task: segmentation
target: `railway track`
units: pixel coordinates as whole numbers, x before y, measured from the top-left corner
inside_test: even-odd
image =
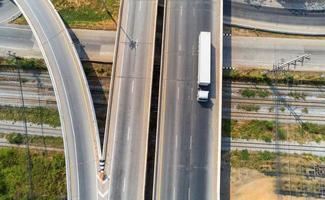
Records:
[[[29,123],[28,122],[27,127],[28,134],[32,135],[49,136],[61,137],[62,136],[61,129],[60,127],[56,128],[51,127],[47,125],[43,125],[43,126]],[[0,121],[0,133],[8,133],[6,134],[13,133],[18,133],[25,134],[25,127],[23,122],[16,122]]]
[[[305,145],[295,143],[287,142],[283,141],[282,143],[281,141],[277,143],[273,142],[268,143],[268,142],[252,140],[244,140],[240,139],[236,140],[236,139],[231,140],[228,138],[223,138],[222,143],[222,150],[226,151],[233,150],[242,150],[246,149],[252,151],[267,151],[274,152],[287,153],[294,154],[292,153],[301,154],[311,154],[319,156],[324,156],[325,154],[325,148],[324,144],[303,144]]]
[[[274,120],[274,113],[270,114],[256,113],[251,113],[246,111],[244,112],[238,111],[234,111],[230,113],[226,111],[223,111],[223,118],[227,119],[246,120]],[[305,122],[309,122],[321,124],[325,124],[324,116],[301,116],[300,119]],[[288,122],[292,123],[296,122],[295,118],[292,115],[288,114],[282,114],[277,118],[281,121],[280,122],[288,123]]]

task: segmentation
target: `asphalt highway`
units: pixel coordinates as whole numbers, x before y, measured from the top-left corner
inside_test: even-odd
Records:
[[[158,140],[154,199],[160,200],[219,199],[218,181],[219,177],[219,159],[220,143],[221,101],[222,73],[221,69],[222,57],[222,1],[169,0],[165,2],[165,12],[162,62],[160,104],[159,102]],[[198,39],[200,31],[210,31],[212,36],[211,77],[212,83],[210,87],[210,102],[199,104],[196,99],[197,89],[198,47]]]
[[[246,3],[239,3],[238,1],[226,0],[224,2],[224,23],[248,28],[265,30],[277,32],[298,34],[317,35],[325,35],[325,23],[324,19],[325,13],[323,12],[317,12],[299,11],[292,9],[279,8],[258,6],[250,5]]]
[[[114,63],[110,98],[108,110],[108,120],[106,126],[107,129],[105,134],[108,136],[106,161],[108,174],[110,179],[109,184],[109,192],[108,199],[115,200],[140,200],[144,199],[147,153],[147,149],[149,126],[149,120],[151,93],[154,59],[154,49],[157,7],[158,1],[154,0],[126,0],[121,3],[120,25],[121,29],[118,35],[117,48],[115,53],[116,59]]]
[[[296,69],[299,70],[320,71],[324,71],[325,67],[325,40],[309,39],[276,38],[256,37],[224,37],[224,43],[223,66],[226,67],[236,66],[249,67],[256,67],[271,68],[273,64],[278,62],[282,59],[287,60],[306,54],[311,54],[311,59],[305,62],[302,67],[299,63]]]
[[[21,15],[21,13],[19,9],[12,0],[0,0],[0,23],[5,23],[11,21],[15,19]]]
[[[65,148],[65,155],[67,170],[67,187],[68,199],[84,199],[86,200],[98,198],[97,178],[97,167],[100,154],[97,122],[87,82],[81,64],[70,37],[61,19],[53,6],[49,0],[14,0],[24,15],[32,29],[39,46],[49,69],[50,75],[54,88],[61,120],[61,124]]]

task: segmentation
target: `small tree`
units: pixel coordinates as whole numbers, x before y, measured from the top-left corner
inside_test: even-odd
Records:
[[[21,144],[24,142],[24,138],[23,135],[22,135],[19,133],[12,133],[8,135],[7,135],[6,139],[7,139],[9,143],[14,144]]]

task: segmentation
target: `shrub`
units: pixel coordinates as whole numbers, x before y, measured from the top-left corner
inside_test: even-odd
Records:
[[[242,110],[248,111],[252,111],[257,112],[260,108],[260,106],[259,105],[249,104],[238,104],[237,107],[237,109]]]
[[[278,139],[281,140],[286,140],[287,135],[286,134],[284,130],[279,128],[277,132],[278,136]]]
[[[249,160],[249,153],[247,149],[243,150],[240,152],[240,159],[243,160]]]
[[[305,100],[307,95],[305,93],[301,92],[302,93],[298,92],[289,92],[288,96],[289,96],[297,100],[301,99],[304,100]]]
[[[306,131],[313,134],[325,134],[325,125],[321,125],[305,122],[307,123],[303,123],[302,126],[302,128]]]
[[[262,135],[261,138],[263,140],[266,142],[268,142],[268,143],[272,142],[272,137],[269,135]]]
[[[265,98],[269,96],[270,94],[270,92],[268,90],[264,89],[261,89],[257,90],[257,95],[262,98]]]
[[[251,98],[256,96],[256,92],[255,91],[248,88],[245,89],[240,91],[240,92],[243,97]]]
[[[12,133],[10,134],[9,134],[6,136],[6,140],[7,139],[9,143],[14,144],[22,144],[24,142],[24,138],[22,134],[18,133]]]
[[[268,151],[262,151],[264,152],[259,152],[260,159],[264,161],[274,160],[276,158],[275,154]]]
[[[302,113],[308,114],[308,108],[304,107],[306,108],[302,109]]]

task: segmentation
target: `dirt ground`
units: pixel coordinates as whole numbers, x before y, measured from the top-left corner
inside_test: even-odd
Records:
[[[275,178],[266,176],[256,170],[245,169],[241,168],[242,169],[232,169],[231,176],[230,196],[230,200],[276,200],[279,198],[275,192]],[[315,198],[298,197],[288,196],[284,196],[280,195],[282,200],[319,200]]]

